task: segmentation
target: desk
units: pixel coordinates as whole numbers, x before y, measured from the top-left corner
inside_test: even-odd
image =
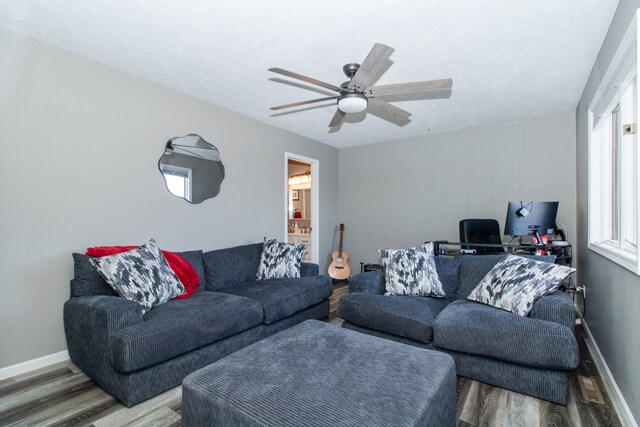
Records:
[[[506,253],[519,254],[534,255],[537,249],[542,249],[547,250],[549,254],[556,256],[556,263],[564,265],[571,266],[573,258],[572,255],[572,245],[568,243],[564,246],[558,246],[550,244],[544,245],[525,245],[519,244],[515,245],[511,244],[468,243],[444,241],[433,241],[435,255],[444,256],[451,255],[449,256],[461,255],[460,248],[502,248]],[[459,249],[452,249],[451,246],[458,248]],[[469,254],[471,257],[475,254]]]

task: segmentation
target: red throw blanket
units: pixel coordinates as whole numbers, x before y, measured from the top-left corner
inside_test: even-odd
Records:
[[[185,288],[186,292],[172,299],[183,299],[187,298],[192,294],[196,292],[200,281],[196,271],[185,259],[173,252],[161,250],[169,265],[175,273]],[[136,246],[101,246],[97,247],[87,248],[86,255],[94,257],[99,257],[117,254],[138,248]]]

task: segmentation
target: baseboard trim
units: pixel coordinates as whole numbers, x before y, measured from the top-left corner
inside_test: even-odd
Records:
[[[0,381],[9,378],[36,370],[42,368],[58,363],[66,361],[70,359],[69,352],[66,350],[17,364],[8,367],[0,368]]]
[[[582,324],[589,338],[586,343],[594,359],[596,366],[602,377],[606,390],[611,398],[617,412],[623,418],[621,421],[630,427],[638,427],[638,425],[611,372],[588,326],[586,321],[582,318]]]

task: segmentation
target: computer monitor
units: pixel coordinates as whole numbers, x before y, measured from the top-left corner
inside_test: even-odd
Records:
[[[556,226],[556,218],[559,202],[529,202],[520,201],[516,202],[509,202],[505,225],[505,235],[518,236],[535,236],[537,244],[542,244],[541,236],[553,234]]]

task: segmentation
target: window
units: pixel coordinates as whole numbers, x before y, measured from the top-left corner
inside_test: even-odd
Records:
[[[589,170],[589,248],[640,275],[640,266],[638,254],[638,217],[640,210],[638,206],[638,157],[636,128],[638,123],[637,100],[637,67],[636,18],[634,20],[606,73],[590,107]]]
[[[175,195],[186,199],[187,200],[191,201],[192,197],[191,189],[192,177],[192,170],[190,169],[172,165],[162,165],[161,171],[165,178],[167,187],[170,192]]]
[[[171,193],[182,198],[186,198],[187,194],[188,186],[188,180],[186,176],[181,176],[181,175],[165,173],[165,177],[168,189]]]

